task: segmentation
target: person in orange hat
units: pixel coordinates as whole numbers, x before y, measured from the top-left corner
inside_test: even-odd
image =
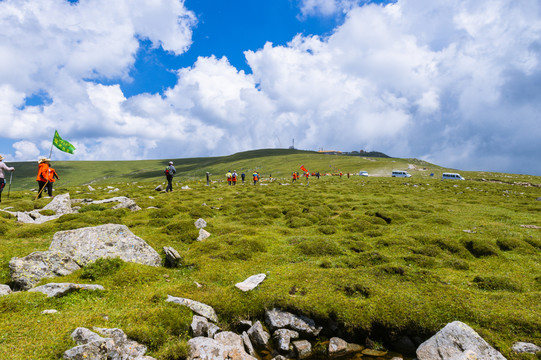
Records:
[[[41,198],[42,193],[46,186],[49,181],[49,165],[50,159],[43,157],[41,157],[38,161],[38,172],[36,180],[37,180],[38,184],[38,194],[36,198]]]

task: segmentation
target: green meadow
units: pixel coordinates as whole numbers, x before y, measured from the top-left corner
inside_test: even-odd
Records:
[[[163,255],[163,246],[173,246],[184,258],[179,268],[152,267],[113,260],[99,261],[67,276],[42,282],[100,283],[106,291],[73,293],[59,298],[48,298],[41,293],[17,292],[0,298],[0,359],[61,359],[63,352],[75,345],[69,336],[76,327],[119,327],[131,338],[149,347],[148,355],[161,359],[183,359],[186,355],[192,311],[165,301],[167,295],[189,298],[211,305],[217,311],[220,328],[233,330],[240,319],[263,320],[265,309],[277,307],[311,317],[327,329],[314,348],[322,353],[329,335],[337,334],[351,342],[363,344],[368,337],[384,348],[403,335],[427,339],[448,323],[457,320],[467,323],[508,359],[537,359],[536,355],[519,355],[510,351],[514,341],[541,343],[541,228],[541,178],[536,176],[459,171],[467,181],[441,181],[441,173],[448,170],[419,160],[329,155],[293,150],[259,150],[222,157],[173,160],[178,171],[172,193],[156,192],[155,187],[166,182],[162,172],[168,160],[105,162],[52,162],[61,179],[55,185],[55,194],[70,192],[71,198],[103,199],[124,195],[134,200],[143,210],[111,209],[114,204],[84,205],[80,211],[40,225],[18,223],[10,214],[0,211],[0,284],[10,284],[9,259],[48,249],[54,232],[109,223],[123,224]],[[12,207],[12,211],[42,209],[51,199],[35,199],[37,163],[7,163],[16,168],[8,197],[5,187],[0,208]],[[233,285],[257,273],[266,273],[267,279],[253,291],[243,293]],[[291,182],[290,174],[302,165],[313,172],[345,174]],[[224,174],[229,170],[246,173],[246,185],[227,186]],[[212,236],[203,241],[196,241],[198,234],[193,221],[203,217]],[[411,178],[390,178],[392,169],[409,170]],[[255,170],[261,172],[261,185],[251,186],[251,173]],[[206,187],[205,172],[211,172],[211,185]],[[370,177],[353,176],[361,170],[368,171]],[[57,314],[40,314],[45,309],[58,309]],[[120,189],[111,194],[108,186]]]

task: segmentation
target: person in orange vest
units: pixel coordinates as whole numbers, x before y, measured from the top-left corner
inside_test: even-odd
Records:
[[[232,179],[232,184],[235,185],[236,185],[237,181],[237,177],[238,175],[235,169],[232,174],[231,181]]]
[[[42,193],[46,186],[49,180],[49,165],[50,159],[43,157],[38,160],[38,172],[36,180],[37,180],[38,184],[38,194],[37,198],[41,198]]]
[[[305,172],[304,175],[306,178],[306,182],[308,186],[309,184],[309,178],[310,174],[309,172]]]
[[[232,174],[230,170],[226,173],[226,177],[227,179],[228,185],[231,185],[232,181]]]
[[[254,185],[256,185],[258,180],[259,180],[259,173],[254,171],[253,175],[253,179]]]
[[[297,176],[296,172],[293,172],[292,175],[292,179],[293,177],[292,182],[296,182],[297,178]]]
[[[50,163],[49,165],[48,175],[48,181],[46,185],[47,191],[49,196],[52,197],[53,197],[53,184],[56,180],[54,179],[60,179],[59,178],[54,168],[50,167]]]

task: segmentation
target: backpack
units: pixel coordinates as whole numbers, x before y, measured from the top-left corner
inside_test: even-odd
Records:
[[[171,175],[172,175],[172,170],[171,172],[169,167],[166,167],[164,171],[164,173],[166,176]]]

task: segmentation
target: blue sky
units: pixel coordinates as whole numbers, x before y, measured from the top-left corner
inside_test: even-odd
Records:
[[[500,171],[541,175],[540,115],[541,67],[541,4],[536,0],[408,0],[386,1],[336,0],[242,0],[234,1],[188,0],[130,1],[2,0],[0,10],[0,153],[9,161],[33,160],[48,154],[54,129],[78,148],[74,156],[54,150],[53,159],[72,160],[169,158],[224,155],[251,149],[290,146],[292,137],[300,149],[374,150],[400,157],[416,157],[456,169]]]

